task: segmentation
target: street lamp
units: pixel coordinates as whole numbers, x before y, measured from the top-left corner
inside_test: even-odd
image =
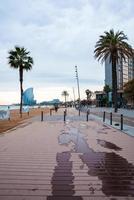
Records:
[[[72,101],[74,101],[74,105],[73,105],[75,108],[75,91],[73,86],[72,90],[73,88],[73,96],[74,100]]]
[[[80,115],[80,92],[79,83],[78,70],[76,65],[75,67],[76,77],[78,90],[78,94],[79,108],[79,117]]]

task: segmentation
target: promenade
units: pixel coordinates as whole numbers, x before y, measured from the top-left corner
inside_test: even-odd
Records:
[[[0,135],[0,200],[130,200],[134,199],[134,158],[133,154],[134,138],[101,122],[96,120],[89,116],[89,121],[87,122],[85,113],[81,113],[81,116],[78,116],[78,111],[70,107],[67,111],[66,122],[64,122],[63,117],[64,109],[59,109],[57,113],[53,112],[51,117],[48,113],[44,115],[44,121],[41,122],[40,117],[35,117],[29,120],[24,124],[7,132]]]
[[[109,125],[110,124],[115,128],[120,129],[121,125],[121,115],[123,115],[123,132],[129,135],[134,136],[134,110],[122,109],[118,109],[118,111],[119,112],[115,113],[113,108],[101,107],[92,107],[86,108],[88,107],[84,107],[80,109],[84,112],[87,112],[88,108],[90,111],[90,115],[91,113],[92,117],[103,122],[104,111],[105,113],[105,123]],[[110,115],[112,112],[112,124],[111,124],[110,119]]]

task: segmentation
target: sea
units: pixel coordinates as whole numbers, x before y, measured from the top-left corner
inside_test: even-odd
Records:
[[[4,111],[11,110],[15,110],[20,108],[20,106],[18,105],[0,105],[0,110],[6,110]],[[23,106],[23,108],[28,108],[26,107],[32,108],[36,108],[40,107],[37,105],[33,106]],[[40,106],[42,107],[47,107],[45,106]]]

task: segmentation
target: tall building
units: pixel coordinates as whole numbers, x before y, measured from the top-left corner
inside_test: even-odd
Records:
[[[26,105],[32,105],[36,104],[36,100],[34,100],[33,88],[29,88],[25,90],[23,94],[23,104]]]
[[[126,58],[126,61],[122,61],[124,60],[121,58],[118,63],[117,66],[117,86],[118,90],[123,90],[123,88],[124,84],[128,82],[130,80],[134,79],[134,58]],[[111,61],[109,64],[109,60],[108,58],[105,62],[105,84],[109,85],[112,89],[112,66]]]
[[[112,87],[112,66],[110,62],[109,63],[109,59],[106,59],[105,62],[105,85],[109,85],[110,87],[111,89]]]

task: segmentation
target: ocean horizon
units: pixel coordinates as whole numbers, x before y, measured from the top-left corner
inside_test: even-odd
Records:
[[[0,105],[0,110],[6,110],[4,111],[11,110],[16,110],[20,108],[20,106],[18,105]],[[40,106],[36,105],[34,106],[23,106],[23,108],[28,108],[26,107],[33,108],[37,108]],[[42,106],[39,107],[49,107],[44,105]]]

